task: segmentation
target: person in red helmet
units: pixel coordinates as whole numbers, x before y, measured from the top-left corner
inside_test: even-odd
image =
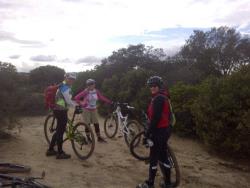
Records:
[[[165,188],[171,188],[170,175],[170,167],[169,162],[167,156],[167,142],[169,138],[171,133],[171,129],[170,122],[171,114],[170,105],[168,100],[169,96],[167,92],[163,87],[163,81],[161,77],[157,76],[151,76],[147,81],[147,85],[149,86],[152,96],[151,102],[148,107],[148,116],[150,121],[148,129],[145,134],[146,139],[152,139],[153,145],[150,149],[150,154],[149,177],[145,182],[138,185],[137,188],[154,188],[154,184],[155,178],[157,171],[157,165],[159,161],[160,168],[162,172],[164,179],[164,183],[162,186]]]

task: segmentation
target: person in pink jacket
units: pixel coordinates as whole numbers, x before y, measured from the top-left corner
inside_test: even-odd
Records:
[[[91,124],[93,123],[95,128],[95,130],[98,140],[98,142],[107,142],[101,137],[99,124],[97,116],[97,106],[96,104],[98,100],[100,100],[109,104],[112,104],[112,101],[105,97],[100,93],[100,91],[95,88],[95,80],[91,79],[88,79],[86,82],[87,88],[75,96],[74,99],[83,109],[83,113],[82,113],[85,123],[90,125]]]

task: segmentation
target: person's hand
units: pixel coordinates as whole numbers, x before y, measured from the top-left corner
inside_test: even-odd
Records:
[[[76,106],[75,109],[75,113],[77,114],[81,114],[82,113],[82,109],[81,106]]]

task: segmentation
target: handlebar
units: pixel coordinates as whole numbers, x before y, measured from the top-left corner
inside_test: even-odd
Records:
[[[124,106],[129,109],[135,109],[135,107],[131,106],[130,107],[128,103],[125,103],[115,102],[113,105],[115,108],[119,106],[119,107]]]

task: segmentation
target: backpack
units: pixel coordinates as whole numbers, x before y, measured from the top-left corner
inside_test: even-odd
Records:
[[[174,113],[173,108],[171,104],[170,98],[164,95],[160,94],[162,96],[166,99],[164,100],[167,100],[169,104],[170,112],[170,125],[173,127],[176,123],[176,118]]]
[[[169,104],[170,108],[170,114],[171,112],[170,119],[170,123],[173,127],[176,123],[176,118],[174,113],[173,110],[170,99],[168,99]]]
[[[60,84],[56,85],[51,85],[46,88],[44,92],[45,102],[45,108],[48,109],[54,109],[55,107],[55,101],[56,93],[58,89],[60,86]]]

